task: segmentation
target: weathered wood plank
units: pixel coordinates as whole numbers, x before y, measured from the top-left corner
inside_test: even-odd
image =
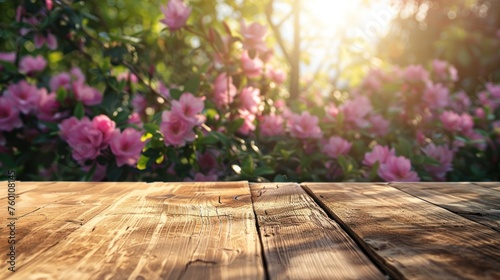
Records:
[[[365,244],[366,250],[397,278],[423,279],[500,279],[500,269],[498,263],[500,259],[500,234],[493,230],[398,190],[388,185],[345,183],[330,184],[307,183],[304,188],[325,206],[330,214],[343,223],[352,236]]]
[[[500,232],[500,192],[495,191],[470,183],[391,183],[390,185],[398,189],[424,200],[437,205],[464,217],[490,227],[495,230]]]
[[[48,209],[60,209],[61,205],[71,204],[71,208],[59,210],[71,212],[77,201],[105,206],[100,212],[79,224],[77,229],[63,237],[47,251],[43,252],[33,259],[19,257],[19,270],[10,277],[17,279],[27,279],[31,277],[44,277],[52,279],[66,279],[72,277],[80,279],[220,279],[264,279],[264,273],[260,247],[248,184],[244,182],[230,183],[152,183],[115,184],[106,189],[105,184],[100,184],[88,194],[80,193],[58,201],[38,211],[38,215],[28,215],[22,218],[26,220],[40,221],[44,216],[39,215]],[[59,224],[51,220],[46,226],[32,229],[28,235],[35,237],[42,231],[58,231]],[[27,250],[25,241],[19,245],[18,251]],[[0,279],[7,275],[1,270]],[[79,210],[79,212],[87,213],[91,210]],[[47,214],[45,216],[54,215],[54,211]]]
[[[500,191],[500,182],[475,182],[474,184],[491,189],[493,190]]]
[[[298,184],[251,184],[252,196],[259,226],[259,231],[263,244],[266,262],[270,279],[384,279],[384,276],[355,243],[340,227],[336,222],[330,219],[327,215],[305,192]]]

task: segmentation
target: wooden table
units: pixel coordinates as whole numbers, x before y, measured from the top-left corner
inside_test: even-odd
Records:
[[[3,190],[0,199],[1,235],[0,246],[1,264],[0,279],[287,279],[383,279],[388,277],[399,279],[500,279],[500,183],[305,183],[301,184],[285,183],[249,184],[245,182],[190,183],[94,183],[72,182],[16,182],[16,272],[9,272],[6,255],[9,251],[7,240],[8,231],[7,194]]]

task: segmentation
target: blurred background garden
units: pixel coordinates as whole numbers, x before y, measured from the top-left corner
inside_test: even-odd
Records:
[[[490,0],[308,0],[183,0],[142,1],[120,0],[91,1],[51,0],[0,0],[0,172],[5,179],[9,170],[15,170],[19,180],[156,181],[217,181],[234,180],[269,181],[498,181],[500,176],[500,1]]]

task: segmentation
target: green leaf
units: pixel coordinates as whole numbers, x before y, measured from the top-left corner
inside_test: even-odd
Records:
[[[369,180],[371,181],[375,181],[378,177],[378,171],[380,164],[380,162],[378,161],[372,166],[369,176]]]
[[[275,173],[274,169],[268,166],[260,166],[262,167],[257,167],[254,172],[255,175],[258,176],[273,174]]]
[[[216,137],[211,135],[207,135],[209,136],[202,137],[197,141],[199,145],[211,145],[219,142],[220,140]]]
[[[103,53],[104,57],[110,57],[111,64],[116,66],[117,65],[121,64],[128,52],[127,48],[123,46],[117,46],[105,50]]]
[[[89,172],[86,173],[82,180],[82,181],[86,181],[87,182],[91,180],[94,174],[97,167],[97,163],[95,162],[92,167],[89,171]]]
[[[243,124],[245,119],[239,118],[233,121],[233,122],[229,124],[228,129],[228,133],[231,134],[235,133]]]
[[[409,159],[412,153],[412,148],[411,144],[407,140],[403,138],[399,138],[398,142],[395,146],[396,151],[398,155],[407,157]]]
[[[53,131],[58,131],[59,129],[58,124],[54,123],[47,122],[41,121],[39,121],[39,123]]]
[[[242,174],[249,176],[255,175],[254,174],[254,162],[252,157],[250,156],[252,155],[247,155],[244,159],[241,166],[242,172]]]
[[[147,168],[147,164],[150,158],[145,156],[146,155],[141,155],[137,163],[137,166],[136,166],[138,170],[145,170]]]
[[[439,166],[443,165],[440,163],[442,162],[440,162],[434,158],[429,156],[425,156],[425,155],[421,158],[423,158],[422,163],[426,165]]]
[[[116,164],[112,163],[108,165],[107,172],[107,176],[110,181],[118,181],[123,172],[123,168],[118,167]]]
[[[66,99],[68,94],[67,95],[67,91],[62,87],[59,87],[57,90],[56,95],[56,99],[59,103],[63,103]]]
[[[185,83],[184,88],[184,92],[188,92],[194,94],[195,96],[198,91],[200,83],[200,76],[198,75],[194,75],[196,76],[193,76]]]
[[[76,106],[75,107],[73,115],[78,119],[82,119],[84,115],[84,106],[82,102],[78,102]]]
[[[15,162],[13,158],[9,155],[8,154],[0,153],[0,162],[2,163],[2,167],[6,169],[11,169],[15,167]]]
[[[143,125],[143,127],[145,131],[154,135],[158,134],[159,130],[159,125],[155,124],[157,123],[152,123],[148,122]]]
[[[287,176],[283,174],[284,175],[278,174],[274,177],[273,181],[276,182],[288,182]]]

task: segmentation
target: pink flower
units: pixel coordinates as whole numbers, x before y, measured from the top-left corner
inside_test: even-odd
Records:
[[[54,50],[56,49],[58,45],[57,40],[55,36],[49,32],[48,31],[47,36],[45,36],[41,34],[36,34],[34,37],[34,43],[36,48],[41,48],[45,43],[49,49]]]
[[[424,92],[423,96],[423,100],[429,108],[434,109],[440,109],[445,107],[448,105],[449,97],[449,93],[448,89],[444,86],[442,84],[438,83],[439,84],[428,84]]]
[[[53,1],[51,0],[45,0],[45,2],[46,6],[49,11],[52,10],[53,6]]]
[[[208,174],[216,172],[218,167],[217,158],[216,158],[219,153],[218,151],[214,150],[207,150],[202,154],[198,154],[197,157],[197,161],[201,171],[206,174]]]
[[[333,137],[330,137],[327,142],[323,144],[322,150],[324,153],[333,158],[338,158],[338,156],[347,154],[351,148],[353,144],[344,139],[340,137],[336,136]]]
[[[387,159],[385,163],[381,164],[378,170],[378,175],[384,180],[388,182],[394,181],[405,182],[416,182],[421,181],[416,172],[411,171],[411,162],[406,158],[402,156],[396,157],[397,156],[392,156]]]
[[[180,96],[179,101],[175,100],[172,101],[172,111],[179,111],[180,115],[184,117],[186,121],[190,122],[194,125],[200,125],[205,121],[205,117],[199,114],[204,110],[204,97],[197,98],[192,93],[186,92]]]
[[[242,108],[247,110],[251,113],[256,114],[259,110],[259,106],[261,102],[260,94],[260,90],[257,88],[249,87],[245,87],[242,91],[239,96]]]
[[[404,70],[403,75],[403,77],[405,81],[411,84],[421,83],[421,82],[425,83],[429,80],[429,75],[427,71],[420,65],[410,65]]]
[[[244,49],[249,50],[254,49],[258,51],[265,52],[268,50],[264,41],[267,31],[267,27],[262,25],[258,23],[251,23],[248,27],[244,20],[241,20],[241,33],[244,39],[243,44]]]
[[[92,181],[101,181],[106,177],[107,173],[107,166],[99,164],[100,163],[96,163],[95,162],[96,166],[94,173],[92,177]],[[91,168],[92,170],[93,165],[89,165],[87,166],[82,166],[82,168],[81,169],[87,172],[90,172]]]
[[[287,76],[286,72],[281,69],[277,69],[271,68],[267,73],[267,77],[269,78],[278,85],[284,83],[287,77]]]
[[[301,116],[297,114],[292,114],[289,119],[287,125],[292,137],[302,139],[317,138],[321,138],[323,134],[318,124],[318,117],[312,115],[308,112],[302,112]]]
[[[103,133],[99,130],[95,128],[91,121],[87,118],[83,118],[82,120],[76,121],[76,125],[68,128],[68,123],[62,123],[60,127],[62,135],[67,138],[67,142],[72,149],[72,154],[73,158],[81,164],[90,159],[95,159],[100,153],[103,137]],[[69,121],[70,124],[75,121]]]
[[[136,125],[137,126],[140,128],[142,128],[143,125],[142,122],[140,115],[136,112],[133,112],[129,117],[127,121],[127,123]]]
[[[339,108],[333,103],[331,103],[325,107],[326,117],[327,120],[335,120],[340,112]]]
[[[3,96],[0,96],[0,131],[10,131],[16,128],[20,128],[23,124],[20,118],[19,113],[17,107],[12,100],[7,98]]]
[[[73,90],[75,97],[76,100],[80,101],[84,104],[88,106],[90,106],[97,105],[101,103],[103,98],[102,94],[96,89],[87,85],[77,83],[73,83]]]
[[[468,111],[471,105],[472,104],[470,99],[465,92],[461,91],[459,92],[454,94],[454,96],[451,103],[451,108],[455,111],[460,113]]]
[[[46,60],[41,56],[39,55],[35,57],[31,56],[26,56],[22,58],[19,64],[19,71],[22,73],[28,74],[28,75],[33,73],[36,72],[40,72],[44,70],[47,65],[47,64]]]
[[[263,116],[260,122],[260,129],[262,136],[267,137],[277,136],[285,134],[284,133],[284,121],[282,117],[277,115],[266,115],[268,116]]]
[[[446,111],[441,114],[440,119],[445,129],[452,132],[457,132],[465,134],[471,131],[473,127],[473,119],[469,114],[465,113],[459,115],[451,111]]]
[[[59,133],[60,137],[64,140],[67,141],[69,136],[71,133],[72,129],[73,129],[79,124],[79,120],[75,117],[71,117],[64,120],[58,125],[59,129]],[[88,119],[87,120],[89,119],[85,117],[84,119]]]
[[[430,173],[434,180],[443,181],[445,180],[447,172],[452,170],[452,163],[454,155],[454,151],[444,146],[435,146],[434,144],[430,144],[421,150],[428,156],[437,160],[440,164],[439,166],[429,165],[425,165],[424,168],[426,171]]]
[[[370,116],[369,121],[371,123],[371,127],[370,129],[371,131],[374,135],[382,137],[389,133],[390,123],[389,121],[385,119],[382,115],[378,114]]]
[[[140,94],[136,94],[132,99],[131,103],[133,108],[134,108],[134,111],[140,112],[144,112],[148,105],[148,103],[145,96],[144,96]]]
[[[56,91],[60,88],[65,88],[63,89],[69,90],[71,87],[71,76],[69,73],[63,72],[52,77],[49,84],[50,88],[52,91]]]
[[[27,114],[35,110],[38,106],[40,98],[40,91],[34,86],[29,84],[24,80],[22,80],[16,84],[13,84],[9,86],[5,95],[5,96],[13,101],[15,105],[23,114]]]
[[[95,116],[92,121],[92,126],[96,129],[102,133],[102,137],[101,148],[106,148],[114,136],[113,134],[115,130],[116,125],[114,121],[111,120],[108,116],[101,114],[102,115]]]
[[[253,59],[250,58],[247,51],[242,52],[241,62],[243,71],[248,78],[254,78],[258,77],[262,75],[263,62],[257,57]]]
[[[176,111],[166,111],[162,113],[162,122],[160,126],[160,130],[163,134],[166,145],[179,146],[183,146],[189,141],[193,141],[195,138],[195,134],[193,131],[194,124],[186,119],[179,111],[175,110]]]
[[[170,93],[170,89],[167,87],[166,87],[164,83],[160,82],[159,83],[158,87],[158,91],[164,98],[169,99],[171,99]]]
[[[37,110],[37,116],[40,120],[48,122],[53,122],[59,120],[63,115],[62,113],[58,112],[60,103],[56,99],[56,94],[52,93],[48,94],[46,89],[41,89],[40,92],[40,98]]]
[[[343,113],[344,119],[347,123],[354,126],[360,128],[364,128],[370,124],[364,119],[368,113],[373,110],[370,100],[365,96],[357,96],[353,99],[347,100],[344,104],[340,106],[339,110]]]
[[[237,93],[237,89],[232,82],[232,77],[227,77],[226,73],[222,73],[217,76],[215,81],[214,88],[214,101],[218,108],[221,108],[228,105],[233,102],[234,97]]]
[[[0,52],[0,61],[6,61],[4,62],[14,63],[16,59],[16,53],[14,52]]]
[[[182,0],[170,0],[166,6],[162,4],[161,8],[160,8],[165,17],[165,18],[160,21],[161,22],[168,26],[171,31],[174,31],[184,27],[191,12],[191,8],[189,8],[184,4]]]
[[[253,123],[256,118],[255,114],[253,114],[249,111],[240,109],[239,111],[238,109],[239,117],[243,119],[244,121],[242,125],[238,130],[238,132],[243,133],[241,134],[247,135],[252,131],[254,131],[256,127],[255,127],[254,123]]]
[[[457,81],[458,79],[458,73],[455,67],[451,65],[448,64],[448,62],[435,59],[432,63],[433,70],[434,74],[436,77],[437,81],[444,81],[442,82],[451,81]]]
[[[144,147],[145,143],[141,141],[142,133],[132,128],[127,128],[121,132],[121,134],[119,130],[114,130],[113,135],[111,139],[110,146],[111,150],[116,157],[117,166],[128,165],[134,167],[139,159],[141,152]]]
[[[118,74],[116,78],[119,81],[129,81],[134,84],[138,82],[138,79],[136,75],[132,73],[128,72],[123,72],[119,74]]]
[[[499,98],[500,100],[500,85],[495,85],[491,83],[488,83],[486,86],[486,88],[489,92],[491,96],[497,100],[497,103]]]
[[[390,149],[386,146],[377,145],[375,146],[374,146],[371,152],[367,152],[364,157],[363,164],[370,167],[374,165],[377,161],[381,164],[385,163],[386,162],[388,158],[396,156],[394,148]]]

